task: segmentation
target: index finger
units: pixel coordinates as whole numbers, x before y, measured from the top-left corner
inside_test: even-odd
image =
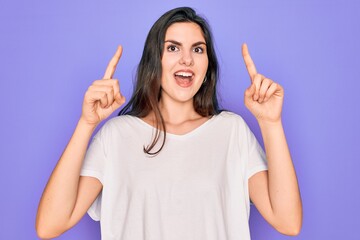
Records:
[[[122,47],[123,46],[119,45],[115,54],[110,61],[105,72],[103,79],[112,79],[113,76],[115,72],[116,68],[117,65],[122,54]]]
[[[242,53],[245,64],[248,72],[251,79],[252,81],[253,79],[257,73],[257,71],[254,63],[249,53],[248,48],[246,43],[245,42],[242,46]]]

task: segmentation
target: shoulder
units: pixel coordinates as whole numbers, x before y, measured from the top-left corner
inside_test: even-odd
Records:
[[[118,116],[111,118],[104,123],[100,128],[98,134],[107,136],[114,133],[127,131],[125,130],[129,129],[133,129],[137,127],[135,126],[139,126],[139,119],[136,117],[128,115],[120,115],[122,116]]]
[[[246,124],[243,118],[239,115],[233,112],[229,111],[223,111],[216,115],[216,117],[217,119],[222,122],[227,123],[242,124]]]
[[[111,118],[105,122],[103,127],[112,128],[120,125],[127,124],[132,124],[137,123],[138,119],[139,118],[129,115],[121,115],[119,116],[118,116]]]
[[[223,111],[217,115],[216,116],[216,121],[218,125],[219,126],[223,126],[231,131],[235,131],[240,133],[243,134],[247,134],[251,131],[248,125],[244,119],[243,118],[243,117],[236,113],[229,111]]]

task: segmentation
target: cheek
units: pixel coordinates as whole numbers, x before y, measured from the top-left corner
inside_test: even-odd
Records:
[[[179,60],[179,56],[178,56],[174,54],[172,55],[168,54],[164,54],[161,61],[162,63],[162,67],[165,69],[170,69],[174,67]]]
[[[204,73],[205,75],[208,69],[209,65],[209,63],[207,57],[206,60],[204,60],[201,67]]]
[[[167,81],[166,80],[171,77],[173,69],[175,65],[174,63],[174,59],[170,57],[164,55],[161,62],[162,68],[162,72],[161,77],[162,75],[161,81],[161,85],[166,84]]]
[[[198,65],[202,67],[203,69],[204,67],[207,68],[209,60],[208,61],[208,57],[206,53],[204,53],[200,55],[197,55],[195,60],[197,61]]]

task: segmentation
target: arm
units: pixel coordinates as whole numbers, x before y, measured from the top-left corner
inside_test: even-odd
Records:
[[[249,179],[249,186],[250,198],[264,218],[275,228],[280,232],[289,235],[296,235],[300,232],[302,221],[302,204],[298,185],[296,175],[287,143],[281,120],[281,115],[284,93],[283,88],[278,84],[258,73],[250,56],[246,44],[243,47],[243,55],[251,80],[251,86],[245,91],[245,104],[258,121],[264,142],[266,155],[268,162],[268,171],[259,172]]]
[[[36,230],[40,238],[52,238],[58,236],[73,226],[80,220],[102,189],[102,185],[99,180],[91,177],[81,177],[80,172],[89,141],[94,130],[101,121],[106,118],[117,109],[125,102],[125,98],[121,95],[118,81],[112,78],[123,49],[119,47],[116,53],[110,62],[108,66],[103,79],[95,81],[89,88],[85,95],[82,110],[82,114],[73,135],[58,162],[45,188],[39,204],[36,220]]]
[[[302,221],[302,207],[299,189],[295,172],[281,122],[275,123],[269,123],[259,122],[260,127],[263,137],[268,164],[268,171],[259,172],[249,179],[249,185],[250,197],[259,211],[268,222],[276,229],[280,232],[287,235],[296,235],[300,232]]]
[[[36,229],[40,238],[52,238],[58,236],[73,226],[79,221],[101,190],[102,186],[97,179],[89,177],[80,177],[80,172],[87,146],[93,131],[93,127],[89,126],[80,120],[75,130],[73,135],[56,166],[49,180],[41,198],[36,219]]]

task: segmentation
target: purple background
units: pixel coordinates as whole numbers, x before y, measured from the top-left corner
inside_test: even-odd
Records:
[[[120,79],[123,94],[129,99],[136,67],[141,55],[146,34],[156,19],[163,13],[171,8],[185,5],[193,7],[206,16],[212,26],[221,67],[221,78],[220,93],[223,107],[241,114],[259,138],[260,134],[256,121],[243,106],[243,92],[250,82],[240,52],[241,43],[247,42],[259,72],[282,84],[285,89],[285,102],[283,112],[283,121],[299,180],[303,200],[304,212],[303,228],[301,234],[293,239],[359,239],[360,217],[359,169],[359,125],[360,109],[359,104],[360,48],[360,3],[356,1],[314,0],[297,1],[279,0],[237,1],[173,0],[91,1],[20,1],[0,0],[0,40],[1,140],[0,183],[1,190],[0,239],[37,239],[34,228],[37,205],[48,178],[70,137],[80,115],[83,94],[93,80],[101,78],[108,62],[119,44],[123,44],[124,52],[115,77]],[[78,225],[58,239],[100,239],[99,225],[86,215]],[[252,206],[251,227],[253,239],[291,239],[276,232],[262,219],[256,209]]]

